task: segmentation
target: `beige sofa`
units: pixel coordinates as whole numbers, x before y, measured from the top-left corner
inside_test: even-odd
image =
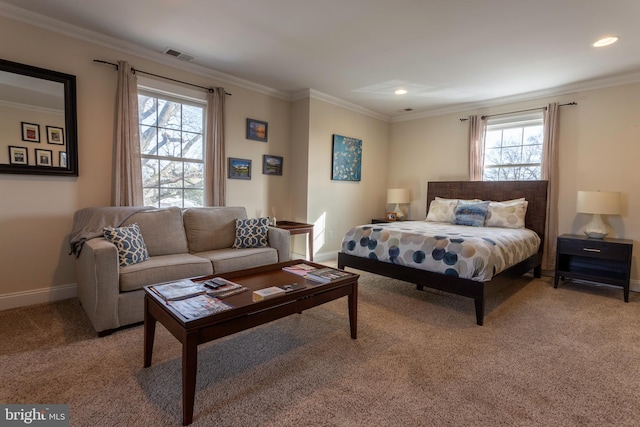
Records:
[[[128,217],[121,225],[138,224],[149,255],[148,260],[121,268],[116,246],[102,237],[85,240],[77,260],[77,291],[78,297],[94,328],[101,335],[106,335],[116,328],[143,321],[143,286],[172,280],[227,272],[289,260],[290,235],[287,230],[269,227],[268,236],[269,247],[238,249],[232,248],[235,238],[235,220],[248,218],[244,207],[212,207],[208,208],[191,208],[183,210],[175,208],[141,210]]]

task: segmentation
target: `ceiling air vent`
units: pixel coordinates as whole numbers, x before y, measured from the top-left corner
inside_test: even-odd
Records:
[[[167,48],[163,53],[174,57],[181,60],[188,62],[192,61],[195,57],[191,55],[183,52],[181,52],[171,48]]]

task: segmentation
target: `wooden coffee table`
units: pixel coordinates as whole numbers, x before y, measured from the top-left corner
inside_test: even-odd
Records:
[[[182,345],[183,425],[190,425],[193,419],[197,365],[197,349],[198,345],[275,320],[288,316],[348,295],[348,307],[351,339],[357,339],[357,296],[358,274],[353,274],[346,278],[323,284],[307,280],[294,274],[282,271],[282,266],[298,264],[300,259],[286,262],[218,275],[203,277],[195,280],[205,280],[212,277],[220,276],[248,287],[248,291],[227,297],[223,300],[232,306],[232,309],[204,317],[188,320],[147,287],[145,287],[144,312],[144,367],[151,367],[156,322],[160,322]],[[258,302],[252,301],[252,292],[259,289],[293,283],[305,284],[306,288]],[[325,266],[308,262],[304,262],[320,269]]]

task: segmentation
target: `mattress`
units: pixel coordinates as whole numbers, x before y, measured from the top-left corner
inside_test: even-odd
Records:
[[[448,223],[417,221],[404,221],[402,222],[361,225],[353,228],[346,233],[343,238],[341,251],[347,254],[439,273],[481,282],[486,281],[508,268],[538,253],[541,240],[533,230],[492,227],[478,227],[455,225]]]

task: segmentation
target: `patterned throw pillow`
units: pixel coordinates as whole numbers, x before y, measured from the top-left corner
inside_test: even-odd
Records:
[[[139,263],[149,259],[149,255],[138,224],[132,224],[124,227],[114,228],[107,227],[103,229],[104,237],[109,241],[116,245],[118,253],[120,266],[123,267]]]
[[[455,224],[460,225],[483,227],[488,208],[490,201],[473,203],[464,204],[460,204],[456,207],[455,214]]]
[[[233,248],[253,248],[268,247],[268,235],[269,217],[262,217],[264,218],[246,219],[236,219],[236,234]]]
[[[469,200],[459,199],[450,199],[435,197],[435,199],[431,202],[427,216],[425,221],[432,222],[441,222],[454,223],[455,219],[455,210],[458,204],[464,204],[482,201],[478,199]]]
[[[506,201],[500,202],[491,201],[489,205],[485,222],[485,225],[489,227],[516,228],[525,228],[525,219],[528,202],[523,198]]]

